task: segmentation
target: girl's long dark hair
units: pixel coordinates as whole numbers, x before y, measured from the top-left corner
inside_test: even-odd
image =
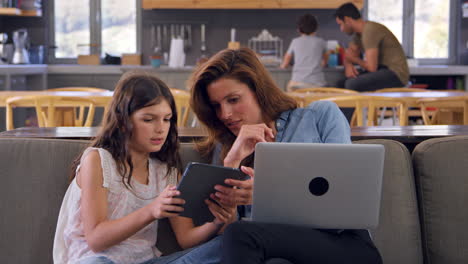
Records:
[[[133,71],[124,74],[116,85],[113,97],[108,111],[105,115],[100,129],[97,136],[90,145],[91,147],[102,148],[110,152],[116,163],[118,171],[122,176],[122,181],[125,186],[131,188],[131,179],[133,171],[133,165],[128,144],[132,136],[133,126],[130,117],[136,111],[142,108],[158,104],[163,100],[166,100],[170,106],[172,113],[172,117],[170,121],[170,127],[167,138],[160,151],[150,153],[150,158],[156,158],[166,163],[168,168],[166,177],[174,171],[181,172],[181,160],[178,152],[179,146],[177,127],[177,114],[174,99],[167,85],[155,76],[144,72]],[[76,169],[80,162],[83,152],[72,164],[71,181],[75,176]]]

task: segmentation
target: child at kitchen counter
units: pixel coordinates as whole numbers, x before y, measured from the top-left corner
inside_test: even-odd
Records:
[[[307,87],[321,87],[326,86],[323,70],[322,69],[325,64],[326,58],[326,42],[321,38],[316,36],[318,25],[316,18],[310,14],[305,14],[299,18],[297,25],[297,29],[300,34],[300,37],[294,38],[291,43],[283,59],[283,61],[280,67],[286,70],[294,57],[294,63],[292,71],[292,77],[288,84],[287,89],[288,91],[292,91],[295,89]]]

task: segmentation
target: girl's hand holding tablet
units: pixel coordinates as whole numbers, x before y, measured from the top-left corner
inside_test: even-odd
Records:
[[[173,217],[178,215],[184,210],[181,205],[185,204],[185,200],[178,198],[174,198],[180,195],[180,191],[178,191],[174,185],[168,185],[151,204],[148,205],[150,209],[152,215],[155,219],[159,219],[167,217]]]

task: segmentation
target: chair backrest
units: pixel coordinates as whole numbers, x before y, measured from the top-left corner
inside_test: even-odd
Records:
[[[363,108],[368,105],[367,104],[367,103],[369,96],[357,95],[349,95],[345,96],[340,96],[321,99],[322,100],[335,102],[340,108],[354,108],[353,116],[352,117],[350,122],[350,126],[363,126],[364,124]]]
[[[424,141],[417,145],[412,153],[421,219],[422,230],[424,230],[423,243],[425,263],[438,264],[468,263],[468,230],[465,226],[468,222],[468,197],[467,193],[468,183],[468,136],[455,136],[453,137],[435,138]]]
[[[6,102],[6,127],[8,131],[14,128],[13,121],[13,107],[34,107],[35,109],[39,127],[55,127],[57,123],[58,117],[55,110],[59,107],[65,107],[72,108],[72,113],[74,122],[72,126],[83,126],[90,127],[94,118],[95,106],[94,102],[89,99],[77,97],[66,97],[46,95],[39,95],[35,96],[20,96],[8,98]],[[85,107],[87,107],[88,111],[85,120]],[[76,108],[79,108],[78,115],[75,114]]]
[[[355,94],[360,93],[354,90],[340,88],[330,87],[313,87],[309,88],[305,88],[295,89],[294,92],[301,93],[341,93]]]
[[[409,88],[401,87],[397,87],[395,88],[385,88],[376,90],[373,92],[429,92],[434,90],[430,90],[419,88]]]
[[[51,88],[46,90],[49,91],[79,91],[96,92],[105,92],[110,90],[100,88],[92,87],[61,87],[59,88]]]
[[[408,123],[408,109],[406,101],[400,98],[393,97],[373,96],[368,96],[368,111],[367,126],[373,126],[377,125],[377,114],[380,108],[397,108],[399,112],[400,126],[406,126]]]
[[[170,88],[171,92],[174,98],[178,115],[178,126],[181,127],[187,126],[189,113],[190,111],[190,93],[187,91],[178,89]]]
[[[446,124],[442,118],[438,118],[442,109],[452,110],[461,109],[463,114],[463,124],[468,126],[468,95],[466,96],[443,97],[439,98],[427,98],[421,99],[417,101],[420,106],[424,123],[425,125]]]
[[[379,225],[376,229],[370,230],[373,240],[383,259],[383,263],[392,263],[423,264],[421,231],[418,213],[418,209],[411,157],[407,148],[397,141],[380,139],[373,140],[363,140],[352,142],[359,144],[382,144],[385,148],[384,173],[383,178]]]

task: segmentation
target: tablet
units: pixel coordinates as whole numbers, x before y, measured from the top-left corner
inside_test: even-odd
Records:
[[[244,180],[250,177],[245,174],[239,169],[195,162],[192,162],[187,165],[177,189],[182,193],[179,197],[185,200],[184,211],[179,215],[192,218],[196,226],[213,221],[214,217],[210,211],[204,200],[208,198],[209,199],[210,194],[215,192],[214,185],[220,185],[229,186],[224,183],[225,179],[232,178],[230,179]]]

